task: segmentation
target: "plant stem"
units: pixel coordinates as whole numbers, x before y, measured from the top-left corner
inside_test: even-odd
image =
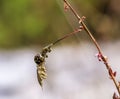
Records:
[[[41,53],[43,53],[43,56],[46,56],[47,53],[52,51],[50,50],[52,46],[53,46],[63,40],[73,35],[78,33],[79,32],[83,30],[81,29],[77,28],[79,29],[77,29],[70,33],[65,35],[66,36],[64,36],[60,38],[54,42],[44,47]]]
[[[102,53],[100,49],[100,47],[96,40],[93,36],[91,32],[89,30],[85,24],[82,20],[82,19],[75,10],[70,4],[71,3],[67,2],[67,0],[63,0],[68,6],[73,13],[74,15],[78,20],[79,22],[81,19],[81,23],[85,30],[88,34],[94,43],[96,47],[100,54],[101,53]]]
[[[108,63],[107,59],[103,54],[101,49],[98,43],[95,38],[94,38],[92,34],[89,30],[86,25],[83,21],[81,17],[80,17],[76,11],[70,4],[67,0],[63,0],[64,2],[65,3],[66,3],[69,8],[73,13],[74,15],[78,20],[78,22],[80,22],[84,29],[87,33],[93,42],[96,47],[98,51],[101,56],[101,58],[105,65],[108,71],[108,74],[111,68],[109,64]],[[114,75],[113,74],[109,74],[109,75],[113,81],[119,94],[120,97],[120,89],[117,81],[116,80]]]
[[[67,34],[61,38],[52,43],[54,45],[59,42],[67,38],[72,35],[76,34],[76,33],[80,32],[80,29],[77,29],[71,33]]]

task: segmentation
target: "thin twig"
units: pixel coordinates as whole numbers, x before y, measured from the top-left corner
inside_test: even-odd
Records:
[[[59,42],[69,37],[70,36],[75,34],[81,31],[81,29],[77,29],[71,33],[67,34],[63,37],[59,39],[52,43],[54,45]]]
[[[100,53],[102,53],[100,49],[100,47],[96,40],[95,39],[92,34],[89,30],[85,24],[82,20],[82,19],[78,14],[76,11],[70,4],[67,0],[63,0],[68,6],[73,13],[74,15],[78,20],[79,21],[81,21],[81,23],[84,28],[90,37],[93,41],[96,46],[96,47]]]
[[[97,49],[99,53],[99,57],[100,55],[99,59],[100,57],[101,59],[104,63],[108,71],[109,75],[113,81],[118,92],[118,93],[120,97],[120,90],[119,85],[115,78],[116,74],[115,76],[115,72],[112,71],[111,67],[108,63],[108,62],[107,58],[103,55],[102,51],[98,43],[94,37],[93,37],[92,33],[91,33],[82,19],[78,14],[76,11],[70,4],[67,0],[63,0],[64,2],[73,13],[74,15],[78,20],[78,22],[80,22],[84,29],[87,33],[93,42]]]

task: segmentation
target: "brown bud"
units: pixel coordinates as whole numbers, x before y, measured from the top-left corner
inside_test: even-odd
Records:
[[[67,11],[68,11],[69,7],[65,2],[64,4],[64,10]]]
[[[116,93],[113,94],[113,99],[120,99]]]

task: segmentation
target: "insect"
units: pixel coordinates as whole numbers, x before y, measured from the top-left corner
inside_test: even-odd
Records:
[[[80,32],[80,29],[78,29],[76,30],[71,33],[67,34],[54,42],[42,49],[41,53],[36,55],[35,54],[34,60],[37,65],[37,75],[38,81],[41,87],[43,86],[43,80],[47,78],[47,75],[45,65],[45,59],[49,56],[46,54],[51,52],[51,47],[61,41],[74,34]]]
[[[37,65],[37,78],[39,83],[42,88],[43,86],[43,80],[47,78],[47,75],[45,65],[45,58],[49,57],[47,55],[48,52],[51,52],[51,45],[48,46],[44,48],[43,49],[41,53],[36,55],[35,54],[34,60]]]

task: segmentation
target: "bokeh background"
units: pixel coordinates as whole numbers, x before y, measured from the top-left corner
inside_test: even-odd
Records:
[[[36,69],[36,65],[34,62],[34,54],[39,53],[42,48],[66,34],[69,33],[78,26],[77,21],[73,14],[69,11],[65,13],[62,0],[0,0],[0,99],[89,99],[112,99],[113,92],[117,92],[112,82],[109,78],[106,69],[104,65],[98,61],[96,57],[93,56],[98,52],[87,35],[84,31],[74,36],[70,37],[53,47],[52,51],[46,61],[46,66],[48,74],[48,79],[44,82],[44,86],[43,91],[37,82]],[[120,26],[120,1],[118,0],[69,0],[80,16],[86,16],[85,22],[88,27],[94,36],[100,44],[103,51],[108,57],[111,65],[114,70],[116,70],[118,75],[117,79],[119,80],[120,70],[119,65],[120,55],[119,51],[120,45],[120,32],[119,34]]]

